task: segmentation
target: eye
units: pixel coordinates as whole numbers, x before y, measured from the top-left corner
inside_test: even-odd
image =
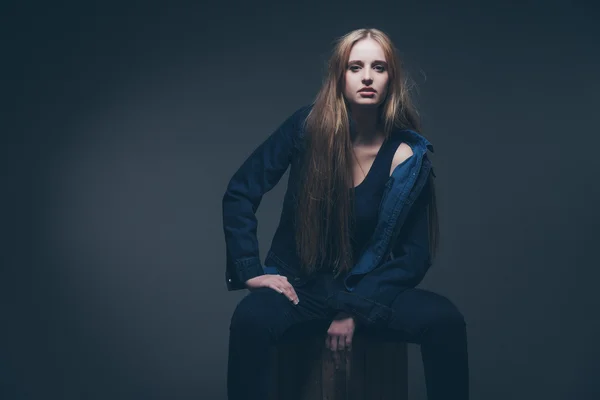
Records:
[[[373,67],[377,70],[377,71],[382,72],[386,70],[384,66],[382,65],[377,65]],[[353,65],[349,67],[349,70],[353,71],[357,71],[361,67],[357,65]]]

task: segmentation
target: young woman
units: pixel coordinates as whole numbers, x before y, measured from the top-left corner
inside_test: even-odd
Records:
[[[231,179],[223,199],[223,219],[227,253],[226,279],[228,290],[250,289],[250,293],[239,302],[231,318],[227,383],[229,399],[266,399],[270,376],[269,349],[292,325],[323,320],[328,326],[325,345],[335,353],[350,348],[355,328],[390,332],[400,340],[420,345],[429,400],[468,399],[468,364],[466,326],[462,314],[446,297],[416,287],[430,267],[436,247],[438,234],[433,171],[426,151],[434,151],[430,142],[419,133],[418,117],[411,102],[396,49],[387,35],[376,29],[357,29],[338,39],[329,62],[328,75],[314,102],[295,111],[244,162]],[[263,266],[258,253],[256,211],[264,194],[275,186],[289,167],[290,173],[280,221]]]

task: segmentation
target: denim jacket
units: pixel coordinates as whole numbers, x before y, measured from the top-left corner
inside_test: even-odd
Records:
[[[230,180],[222,200],[223,222],[226,247],[226,283],[229,291],[243,289],[247,280],[266,273],[276,273],[286,276],[293,286],[302,286],[311,279],[300,268],[294,242],[293,221],[295,210],[295,190],[299,175],[299,164],[304,147],[304,130],[303,123],[313,105],[309,104],[297,109],[261,144],[255,149],[234,174]],[[387,181],[379,209],[378,221],[371,239],[351,270],[343,278],[343,286],[326,300],[333,309],[346,312],[365,324],[372,325],[386,324],[393,312],[391,304],[399,293],[420,283],[431,264],[429,249],[427,207],[429,196],[429,175],[435,176],[426,150],[433,152],[433,147],[429,141],[415,131],[404,129],[395,129],[391,135],[402,135],[403,141],[411,147],[414,154],[396,167]],[[257,236],[257,220],[255,214],[264,194],[273,188],[291,165],[280,221],[263,265],[260,260]],[[351,130],[354,125],[351,118]]]

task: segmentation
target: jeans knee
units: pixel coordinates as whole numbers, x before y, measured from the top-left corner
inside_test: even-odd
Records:
[[[466,322],[463,314],[456,308],[454,308],[454,310],[446,316],[447,324],[449,326],[457,327],[462,329],[466,326]]]
[[[466,325],[465,317],[459,309],[449,300],[445,298],[444,306],[440,307],[439,312],[434,322],[433,320],[433,325],[443,329],[464,329]]]
[[[252,321],[253,319],[252,315],[250,311],[247,307],[242,307],[240,302],[235,309],[231,317],[230,322],[230,327],[229,325],[230,330],[234,329],[239,330],[246,330],[250,329],[253,325]]]
[[[230,330],[234,330],[248,334],[262,334],[269,333],[272,329],[272,325],[277,318],[275,314],[277,309],[274,306],[273,295],[267,291],[257,291],[249,294],[240,301],[236,307],[231,317],[230,324]],[[277,294],[274,290],[273,294]]]

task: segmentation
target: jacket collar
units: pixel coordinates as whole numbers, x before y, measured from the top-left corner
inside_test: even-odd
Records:
[[[392,135],[402,135],[405,141],[409,142],[409,144],[415,145],[419,145],[434,153],[434,148],[430,141],[424,137],[424,136],[413,130],[400,128],[396,129],[392,132]]]

